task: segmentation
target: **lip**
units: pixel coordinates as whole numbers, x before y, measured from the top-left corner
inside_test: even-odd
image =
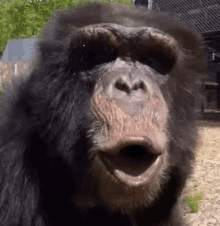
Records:
[[[126,140],[128,141],[123,140],[117,143],[111,150],[101,151],[99,153],[100,158],[105,167],[112,176],[119,181],[129,186],[141,186],[147,184],[151,179],[154,174],[161,166],[163,162],[163,156],[162,152],[154,148],[152,144],[146,141],[146,139],[142,139],[138,138],[139,139],[132,139]]]
[[[159,155],[163,153],[164,152],[159,145],[155,144],[152,140],[147,137],[143,136],[141,137],[131,136],[127,136],[122,138],[115,143],[116,142],[111,142],[106,146],[104,146],[100,152],[102,152],[108,154],[109,156],[113,156],[118,154],[122,149],[127,147],[130,146],[139,146],[146,150],[147,150],[146,153],[155,155]]]

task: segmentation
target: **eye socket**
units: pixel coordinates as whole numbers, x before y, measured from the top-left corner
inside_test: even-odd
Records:
[[[147,65],[159,73],[165,75],[163,74],[168,74],[172,69],[174,65],[176,60],[174,55],[173,55],[160,51],[149,50],[144,53],[141,54],[138,60],[141,63]]]
[[[99,65],[113,61],[116,59],[118,53],[117,48],[108,43],[107,41],[103,40],[102,41],[98,40],[99,41],[94,40],[90,40],[84,42],[77,47],[78,62],[79,66],[85,69],[90,69],[97,65]]]
[[[173,68],[176,62],[177,55],[178,51],[178,45],[175,39],[167,34],[165,34],[157,30],[153,29],[149,29],[140,34],[136,39],[137,45],[135,46],[139,47],[135,50],[135,56],[138,61],[142,63],[147,65],[155,70],[159,73],[165,75],[163,74],[168,74]]]
[[[140,59],[140,61],[142,64],[146,64],[147,65],[159,73],[162,73],[161,66],[157,59],[153,57],[151,57],[144,59]]]

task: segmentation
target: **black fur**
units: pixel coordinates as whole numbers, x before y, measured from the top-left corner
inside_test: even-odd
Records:
[[[16,77],[9,86],[5,88],[5,93],[1,96],[0,131],[0,226],[32,226],[117,225],[177,226],[182,225],[177,209],[176,204],[190,172],[194,157],[193,151],[196,145],[197,136],[194,113],[194,97],[196,93],[195,84],[205,73],[206,66],[201,38],[189,29],[170,19],[165,18],[157,14],[149,12],[144,8],[132,8],[111,4],[104,4],[95,3],[76,9],[71,9],[61,14],[57,13],[43,31],[43,36],[39,38],[36,57],[29,75]],[[79,29],[90,25],[108,23],[124,26],[115,26],[115,33],[124,33],[124,37],[120,36],[120,40],[132,40],[128,28],[151,27],[159,30],[172,37],[176,40],[178,47],[176,55],[175,67],[171,63],[166,72],[165,66],[161,66],[166,58],[150,66],[161,74],[152,78],[160,89],[169,111],[166,127],[169,149],[160,182],[161,191],[148,203],[139,206],[138,202],[133,204],[134,208],[127,212],[113,207],[107,202],[99,202],[104,188],[99,185],[99,178],[88,163],[93,145],[93,120],[91,116],[91,98],[96,90],[95,86],[105,72],[127,50],[119,45],[113,40],[109,48],[108,41],[111,35],[106,40],[102,38],[90,46],[90,51],[86,52],[79,46],[84,42],[78,38]],[[104,42],[106,48],[97,59],[94,54],[99,50],[99,44]],[[128,48],[137,48],[137,43],[128,43]],[[140,53],[143,45],[140,45]]]

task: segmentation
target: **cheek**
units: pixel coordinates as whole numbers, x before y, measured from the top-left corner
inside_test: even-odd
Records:
[[[169,112],[167,105],[164,99],[160,90],[159,89],[154,91],[147,101],[143,103],[143,107],[138,112],[130,113],[126,111],[124,107],[117,103],[113,100],[108,100],[105,96],[100,94],[96,94],[92,100],[92,104],[93,126],[93,143],[98,146],[98,148],[104,150],[116,144],[127,137],[146,137],[154,143],[155,148],[161,150],[165,150],[168,140],[167,132],[166,130]]]

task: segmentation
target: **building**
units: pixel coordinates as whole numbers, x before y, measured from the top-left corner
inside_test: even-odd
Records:
[[[189,26],[193,28],[203,36],[206,47],[208,64],[208,80],[203,82],[205,98],[202,104],[201,108],[203,112],[220,112],[220,1],[218,0],[157,0],[153,0],[153,10],[167,14],[181,21]]]

